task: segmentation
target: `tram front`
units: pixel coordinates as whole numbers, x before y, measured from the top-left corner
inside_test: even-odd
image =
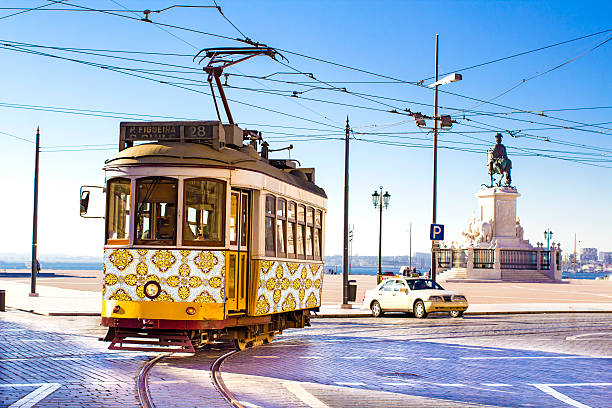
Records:
[[[105,340],[112,342],[110,348],[134,350],[170,349],[174,351],[193,351],[195,347],[216,340],[233,340],[239,348],[270,340],[274,334],[288,327],[303,327],[308,324],[310,310],[317,310],[321,303],[323,271],[323,222],[326,200],[325,192],[314,184],[314,169],[297,169],[291,160],[270,161],[257,152],[257,140],[243,145],[250,134],[234,125],[224,125],[216,121],[172,122],[121,123],[119,153],[105,162],[106,202],[102,323],[110,328]],[[268,274],[273,267],[274,283]],[[81,207],[86,211],[87,201]]]

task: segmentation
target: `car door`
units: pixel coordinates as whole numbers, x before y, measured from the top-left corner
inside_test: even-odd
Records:
[[[377,299],[383,309],[390,309],[392,305],[393,289],[395,283],[395,279],[389,279],[380,286],[377,295]]]
[[[410,295],[408,286],[404,280],[398,279],[393,288],[393,293],[391,297],[391,309],[395,310],[404,311],[410,309],[409,302]]]

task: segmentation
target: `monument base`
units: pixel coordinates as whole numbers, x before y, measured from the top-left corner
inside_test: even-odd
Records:
[[[543,248],[540,243],[535,247],[523,238],[523,228],[517,215],[517,200],[520,194],[515,187],[487,187],[480,190],[476,195],[478,199],[478,212],[473,214],[462,234],[464,239],[461,243],[452,242],[450,246],[440,250],[439,269],[446,270],[439,275],[441,279],[508,280],[523,281],[561,281],[560,258],[560,247],[553,244],[550,249]]]

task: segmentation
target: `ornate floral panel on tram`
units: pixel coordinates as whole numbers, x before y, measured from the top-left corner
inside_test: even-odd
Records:
[[[147,282],[152,281],[158,282],[162,289],[161,294],[153,301],[182,302],[224,303],[225,251],[146,249],[115,249],[105,248],[103,267],[104,271],[103,300],[151,301],[145,296],[144,287]]]
[[[262,260],[254,261],[255,270],[259,270],[259,282],[256,295],[255,315],[262,315],[317,307],[321,306],[322,285],[324,268],[322,263],[306,263]]]

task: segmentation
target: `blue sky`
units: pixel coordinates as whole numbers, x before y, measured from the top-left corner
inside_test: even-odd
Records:
[[[487,101],[528,78],[576,57],[580,58],[522,84],[493,102],[509,107],[535,111],[610,106],[612,41],[588,52],[611,36],[611,32],[474,69],[458,69],[611,28],[608,17],[612,9],[609,2],[589,2],[589,7],[578,7],[576,2],[405,1],[389,2],[341,1],[282,2],[219,1],[224,13],[248,38],[280,48],[412,82],[433,76],[435,33],[440,35],[440,73],[460,71],[464,80],[439,89]],[[383,255],[408,254],[408,223],[413,222],[413,251],[427,251],[431,210],[432,135],[418,129],[410,117],[383,111],[392,108],[336,90],[313,90],[301,95],[302,99],[231,88],[226,91],[231,98],[304,118],[300,119],[234,103],[230,105],[235,119],[242,126],[262,130],[274,149],[294,143],[292,155],[304,165],[316,167],[317,183],[329,193],[325,254],[341,253],[342,221],[343,141],[343,129],[347,114],[357,138],[420,145],[416,147],[395,146],[354,140],[351,145],[350,223],[355,225],[354,254],[375,255],[378,249],[378,217],[369,197],[380,184],[393,196],[383,219]],[[612,225],[610,181],[612,169],[550,158],[520,155],[526,152],[568,157],[609,160],[612,150],[612,123],[586,127],[569,121],[591,124],[609,122],[612,109],[547,112],[551,117],[532,115],[440,92],[439,106],[465,110],[467,121],[459,110],[440,109],[458,121],[450,133],[440,133],[441,145],[479,152],[439,149],[438,188],[438,221],[446,225],[448,239],[456,239],[476,204],[475,194],[488,177],[485,162],[486,143],[493,145],[496,130],[521,130],[517,139],[503,134],[513,165],[513,183],[522,195],[517,208],[528,239],[542,242],[544,229],[551,228],[565,250],[573,250],[574,232],[583,246],[612,250],[609,230]],[[102,251],[103,226],[99,220],[82,220],[78,215],[77,192],[81,184],[101,184],[103,160],[111,156],[117,142],[120,119],[8,108],[6,104],[35,105],[213,120],[216,116],[210,96],[82,64],[19,52],[0,46],[0,131],[33,141],[36,127],[40,125],[43,146],[101,145],[88,150],[41,153],[39,252],[98,256]],[[0,19],[0,40],[63,47],[192,54],[203,47],[242,46],[237,42],[169,28],[170,34],[151,24],[95,12],[40,11]],[[31,243],[33,144],[0,134],[0,146],[5,155],[0,164],[4,194],[0,207],[3,217],[2,252],[29,252]],[[412,102],[383,101],[394,106],[433,115],[433,102],[431,90],[404,83],[333,83],[352,91]],[[231,37],[242,37],[215,9],[175,8],[150,17],[155,21]],[[385,79],[284,53],[293,69],[312,74],[320,81],[381,81]],[[77,1],[68,3],[99,9],[160,9],[175,3],[162,1]],[[289,93],[307,89],[298,85],[234,76],[228,78],[231,86]],[[292,69],[261,56],[228,72],[260,77]],[[145,65],[95,56],[43,50],[57,55],[131,68]],[[120,55],[194,68],[200,67],[190,57]],[[46,1],[4,1],[0,7],[38,7]],[[271,78],[287,81],[311,80],[304,75],[276,75]],[[305,97],[368,107],[363,109],[306,100]],[[205,81],[205,74],[176,74]],[[211,5],[204,0],[180,4]],[[472,116],[473,110],[495,114]],[[0,18],[13,12],[0,9]],[[271,125],[307,128],[292,130]],[[612,161],[596,163],[612,168]],[[326,135],[311,141],[314,134]]]

